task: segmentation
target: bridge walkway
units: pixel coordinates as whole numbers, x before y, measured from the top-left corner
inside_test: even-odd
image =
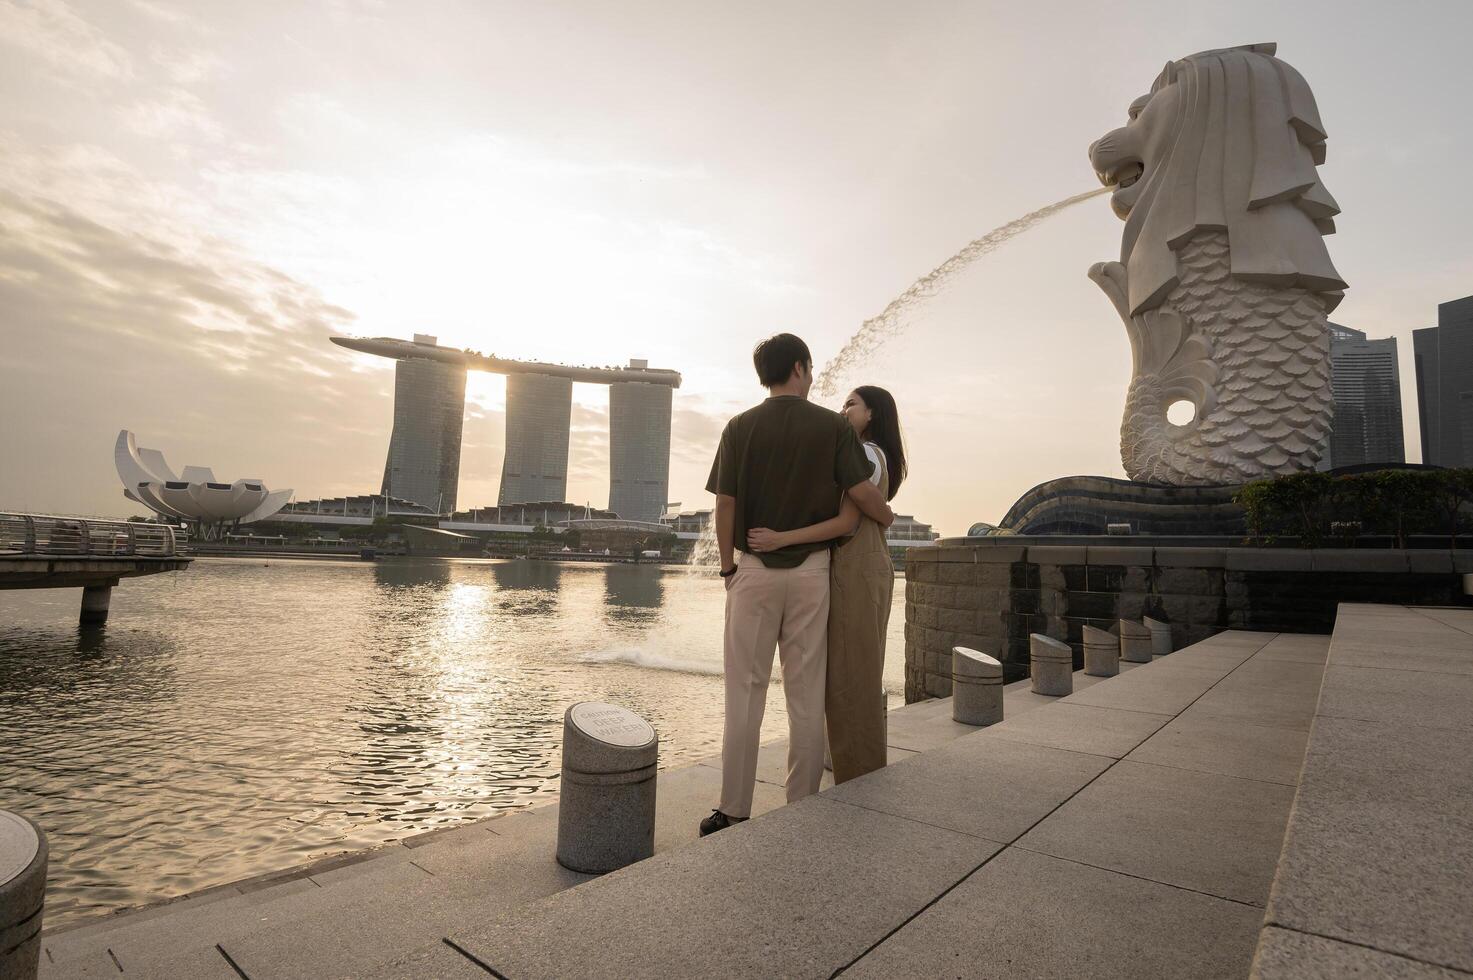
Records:
[[[186,569],[192,559],[180,555],[173,527],[161,524],[36,514],[0,513],[0,589],[61,588],[83,588],[80,622],[84,625],[102,625],[107,619],[112,589],[123,579]]]

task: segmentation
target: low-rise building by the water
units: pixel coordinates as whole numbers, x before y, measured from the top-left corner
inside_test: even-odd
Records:
[[[286,504],[278,514],[278,520],[284,515],[310,516],[331,518],[335,516],[370,519],[398,516],[436,516],[434,508],[414,501],[383,494],[365,494],[348,496],[297,501]]]

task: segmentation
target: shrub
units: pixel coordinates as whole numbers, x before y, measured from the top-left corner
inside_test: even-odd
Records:
[[[1281,537],[1295,537],[1303,547],[1318,547],[1329,537],[1346,546],[1352,546],[1356,537],[1365,534],[1389,535],[1401,549],[1411,534],[1448,533],[1450,547],[1456,547],[1456,533],[1468,526],[1473,504],[1473,469],[1419,470],[1389,468],[1333,478],[1326,473],[1306,473],[1245,484],[1233,498],[1243,508],[1249,536],[1256,543],[1271,544]]]
[[[1314,547],[1321,541],[1330,523],[1327,511],[1334,480],[1326,473],[1304,473],[1276,479],[1252,482],[1242,487],[1233,499],[1244,508],[1251,538],[1270,544],[1280,535],[1296,534],[1305,547]]]

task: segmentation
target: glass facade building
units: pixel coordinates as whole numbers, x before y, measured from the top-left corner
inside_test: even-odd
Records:
[[[456,504],[464,411],[466,367],[426,358],[409,357],[396,361],[393,429],[385,466],[381,494],[409,500],[443,514],[454,512]]]
[[[537,501],[566,501],[571,417],[572,378],[519,372],[506,377],[506,446],[498,498],[498,506]]]
[[[673,389],[666,385],[632,382],[610,384],[610,510],[627,520],[658,521],[665,510],[669,488],[669,467]]]
[[[1364,332],[1331,323],[1331,370],[1335,409],[1329,445],[1317,468],[1321,470],[1360,464],[1405,462],[1398,353],[1396,338],[1368,340]]]
[[[1438,305],[1438,326],[1415,330],[1413,336],[1423,462],[1448,467],[1473,467],[1473,295]]]

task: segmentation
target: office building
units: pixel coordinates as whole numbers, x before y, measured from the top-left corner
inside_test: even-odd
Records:
[[[1438,326],[1415,330],[1413,334],[1420,435],[1422,446],[1423,462],[1446,467],[1473,467],[1473,295],[1438,305]]]
[[[1317,467],[1321,470],[1363,464],[1405,462],[1397,343],[1395,338],[1369,340],[1363,332],[1330,322],[1331,339],[1330,352],[1335,411],[1329,444]]]

